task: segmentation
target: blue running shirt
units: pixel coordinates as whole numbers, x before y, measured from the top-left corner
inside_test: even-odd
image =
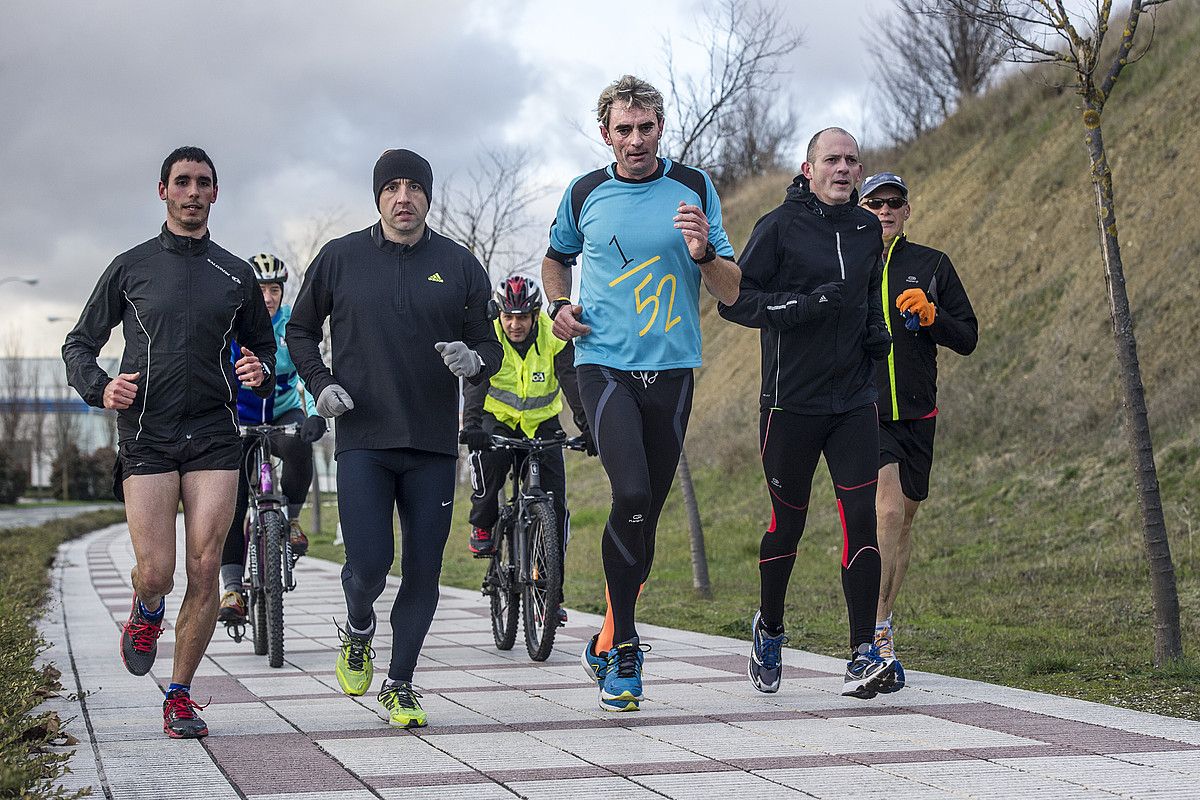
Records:
[[[564,193],[550,236],[548,257],[570,266],[581,253],[580,289],[581,321],[592,328],[592,333],[575,338],[576,364],[597,364],[628,371],[700,367],[701,343],[699,312],[700,274],[673,219],[681,201],[703,208],[710,224],[709,239],[719,256],[732,259],[735,254],[724,231],[719,196],[706,172],[660,158],[660,168],[648,178],[637,182],[616,177],[614,165],[575,178]]]

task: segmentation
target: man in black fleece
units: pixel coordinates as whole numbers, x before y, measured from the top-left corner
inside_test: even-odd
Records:
[[[777,692],[782,674],[781,646],[785,643],[783,616],[787,585],[805,524],[813,475],[821,454],[825,456],[835,488],[844,537],[842,580],[849,615],[851,656],[845,676],[843,695],[873,698],[892,668],[874,649],[874,619],[881,578],[874,502],[878,452],[878,429],[872,360],[886,357],[890,343],[880,297],[882,241],[879,220],[857,205],[855,186],[862,173],[857,141],[843,129],[829,128],[817,133],[809,143],[806,159],[783,204],[758,221],[743,252],[741,292],[734,306],[719,305],[720,314],[733,322],[761,329],[762,371],[760,438],[763,466],[772,503],[772,518],[760,546],[761,605],[752,622],[754,641],[747,672],[756,689]]]
[[[348,695],[363,695],[372,684],[371,642],[376,626],[372,605],[382,593],[394,558],[393,507],[399,511],[402,537],[402,583],[391,612],[392,648],[389,670],[379,695],[393,725],[418,728],[427,722],[411,684],[418,656],[436,608],[442,556],[451,522],[457,452],[459,377],[475,383],[493,375],[501,363],[502,353],[486,311],[490,292],[488,275],[470,252],[425,225],[434,180],[427,160],[408,150],[386,150],[374,167],[374,194],[380,217],[378,224],[327,243],[308,268],[285,337],[298,373],[317,398],[318,413],[337,419],[336,447],[339,511],[347,558],[341,575],[347,603],[347,619],[336,667],[339,684]],[[334,372],[325,366],[319,350],[325,318],[329,318]]]

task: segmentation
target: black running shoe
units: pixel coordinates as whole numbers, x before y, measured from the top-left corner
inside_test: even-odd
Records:
[[[874,698],[885,684],[891,680],[894,660],[882,657],[873,643],[864,642],[860,644],[847,664],[842,695],[868,699]]]
[[[126,668],[133,675],[141,676],[147,674],[153,666],[157,653],[157,640],[163,633],[162,618],[157,622],[150,621],[141,614],[138,599],[135,593],[130,617],[123,627],[120,642],[121,657]]]
[[[194,702],[186,691],[177,690],[168,694],[163,703],[164,731],[172,738],[183,739],[203,737],[209,735],[208,727],[200,717],[195,713],[195,709],[207,708]]]

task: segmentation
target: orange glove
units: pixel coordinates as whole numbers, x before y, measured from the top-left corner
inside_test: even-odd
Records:
[[[903,291],[897,298],[896,305],[901,312],[911,312],[918,315],[921,327],[926,327],[933,324],[936,316],[936,308],[928,299],[924,291],[916,288]]]

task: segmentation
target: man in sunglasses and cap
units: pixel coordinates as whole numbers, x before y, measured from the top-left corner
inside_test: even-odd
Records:
[[[939,344],[965,356],[974,351],[979,333],[976,318],[967,294],[949,258],[938,250],[910,242],[903,231],[911,213],[908,187],[900,176],[887,171],[868,177],[862,187],[860,205],[877,216],[882,226],[884,262],[882,285],[883,303],[893,346],[886,359],[876,362],[876,385],[879,391],[880,465],[876,495],[877,533],[881,559],[881,579],[874,644],[884,657],[894,657],[892,610],[911,557],[911,525],[921,502],[927,497],[938,408],[936,400],[937,352]],[[904,687],[904,670],[896,659],[890,682],[879,691],[890,692]]]

